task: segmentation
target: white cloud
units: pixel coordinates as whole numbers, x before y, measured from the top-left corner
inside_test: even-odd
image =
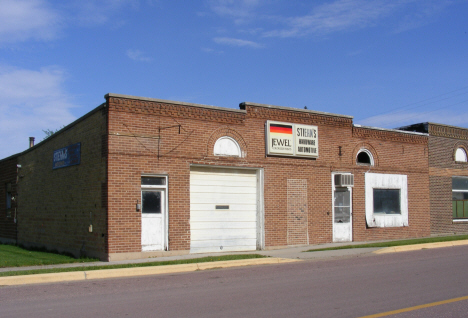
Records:
[[[254,18],[255,14],[254,13],[255,9],[261,5],[262,1],[258,0],[209,0],[207,2],[211,10],[217,14],[221,16],[225,16],[234,19],[235,24],[241,24],[249,21]]]
[[[0,42],[20,42],[32,39],[37,40],[50,40],[55,38],[58,34],[60,21],[61,21],[59,13],[48,6],[46,2],[42,0],[0,0]]]
[[[406,14],[399,22],[397,26],[394,31],[396,33],[404,32],[413,29],[421,27],[430,23],[434,21],[434,18],[438,16],[444,9],[452,3],[452,1],[446,1],[440,0],[434,2],[428,1],[421,3],[416,3],[417,7],[418,7],[413,14]]]
[[[221,54],[225,52],[219,50],[215,50],[211,48],[208,48],[205,47],[201,48],[202,51],[206,53],[213,54]]]
[[[262,45],[252,41],[245,40],[232,38],[224,37],[218,37],[213,39],[214,42],[219,44],[223,44],[232,46],[243,47],[261,48],[264,46]]]
[[[375,23],[375,21],[393,12],[403,2],[399,1],[392,1],[376,0],[372,1],[362,0],[339,0],[334,2],[325,4],[315,7],[313,11],[308,15],[286,19],[287,28],[266,32],[264,36],[287,37],[302,36],[310,33],[317,34],[325,34],[338,31],[366,27]]]
[[[111,16],[124,7],[130,7],[133,9],[139,9],[139,0],[81,0],[72,3],[69,9],[74,12],[74,16],[78,23],[78,24],[86,26],[92,26],[106,23],[110,20]]]
[[[49,67],[38,70],[17,69],[16,68],[0,68],[0,113],[0,133],[2,137],[0,141],[0,159],[27,149],[29,136],[35,136],[38,143],[45,136],[42,130],[49,129],[54,130],[68,124],[77,118],[71,113],[71,109],[76,106],[72,103],[62,87],[65,77],[64,71],[55,67]]]
[[[145,55],[143,51],[130,49],[126,51],[126,55],[131,59],[135,61],[148,62],[152,61],[152,58],[149,57]]]

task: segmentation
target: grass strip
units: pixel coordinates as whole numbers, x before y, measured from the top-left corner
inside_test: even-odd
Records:
[[[312,249],[303,252],[313,252],[335,250],[349,249],[362,248],[373,248],[388,247],[408,245],[420,244],[440,242],[446,242],[451,241],[464,240],[468,239],[468,235],[457,235],[459,236],[436,237],[403,240],[383,242],[362,244],[350,245],[331,247],[319,249]]]
[[[257,254],[240,254],[236,255],[227,255],[212,257],[211,256],[199,258],[167,261],[162,261],[139,263],[111,265],[89,266],[82,266],[62,268],[38,269],[32,270],[16,271],[0,272],[0,277],[9,276],[40,274],[51,273],[69,272],[78,271],[86,271],[106,269],[111,269],[130,268],[154,266],[172,265],[211,262],[236,260],[260,258],[264,258],[268,256]]]
[[[99,259],[85,258],[76,259],[70,255],[58,254],[60,253],[43,250],[26,249],[15,245],[0,244],[0,268],[9,267],[34,266],[39,265],[65,264],[68,263],[81,263],[97,261]]]

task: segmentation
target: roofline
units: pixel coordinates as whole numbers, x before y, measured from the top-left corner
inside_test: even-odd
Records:
[[[468,130],[468,128],[464,127],[455,126],[443,124],[436,123],[430,122],[426,122],[427,124],[432,125],[442,126],[446,127],[459,129]]]
[[[129,95],[116,94],[112,93],[109,93],[105,95],[106,100],[110,97],[112,97],[130,99],[155,102],[170,104],[180,105],[203,108],[224,111],[242,113],[246,113],[246,111],[241,109],[228,108],[224,107],[215,106],[199,104],[191,103],[176,101],[160,99],[141,97]]]
[[[300,112],[315,114],[326,116],[340,117],[345,118],[353,119],[354,117],[353,116],[337,114],[325,112],[311,110],[305,109],[296,108],[283,106],[279,106],[267,104],[262,104],[250,102],[243,102],[239,104],[240,109],[245,108],[246,105],[259,107],[272,108],[276,109],[293,111]]]
[[[2,159],[0,159],[0,163],[6,161],[19,157],[19,156],[21,153],[22,152],[14,154]]]
[[[354,127],[360,128],[371,129],[376,130],[393,132],[407,134],[425,136],[429,136],[429,134],[427,133],[423,133],[407,131],[395,129],[381,128],[379,127],[365,126],[357,124],[353,124]]]

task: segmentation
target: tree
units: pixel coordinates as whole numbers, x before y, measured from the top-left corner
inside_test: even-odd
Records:
[[[43,130],[42,130],[46,136],[42,139],[44,140],[48,138],[66,126],[63,126],[59,128],[54,131],[49,129]]]

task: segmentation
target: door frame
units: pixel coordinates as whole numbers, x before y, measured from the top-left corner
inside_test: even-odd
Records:
[[[168,175],[150,174],[142,174],[141,177],[145,177],[164,178],[165,180],[165,185],[141,185],[140,196],[140,202],[141,206],[140,215],[140,221],[142,217],[142,194],[143,190],[153,190],[157,191],[158,190],[162,192],[163,208],[162,215],[163,223],[162,227],[163,234],[162,251],[169,251],[168,229],[169,219],[168,221],[169,216],[168,193]],[[142,226],[140,224],[140,231],[142,230]],[[140,241],[143,233],[141,231]],[[141,250],[144,252],[152,252],[150,251],[145,251]]]
[[[336,171],[338,172],[332,172],[331,176],[332,180],[332,189],[331,193],[332,207],[332,242],[352,242],[353,240],[353,195],[352,188],[351,186],[343,187],[336,187],[335,184],[335,175],[337,174],[348,175],[352,175],[352,173],[348,172],[340,172]],[[350,235],[349,236],[349,240],[338,240],[335,236],[335,202],[334,204],[335,198],[335,192],[336,188],[347,188],[350,194],[350,214],[349,231]]]

